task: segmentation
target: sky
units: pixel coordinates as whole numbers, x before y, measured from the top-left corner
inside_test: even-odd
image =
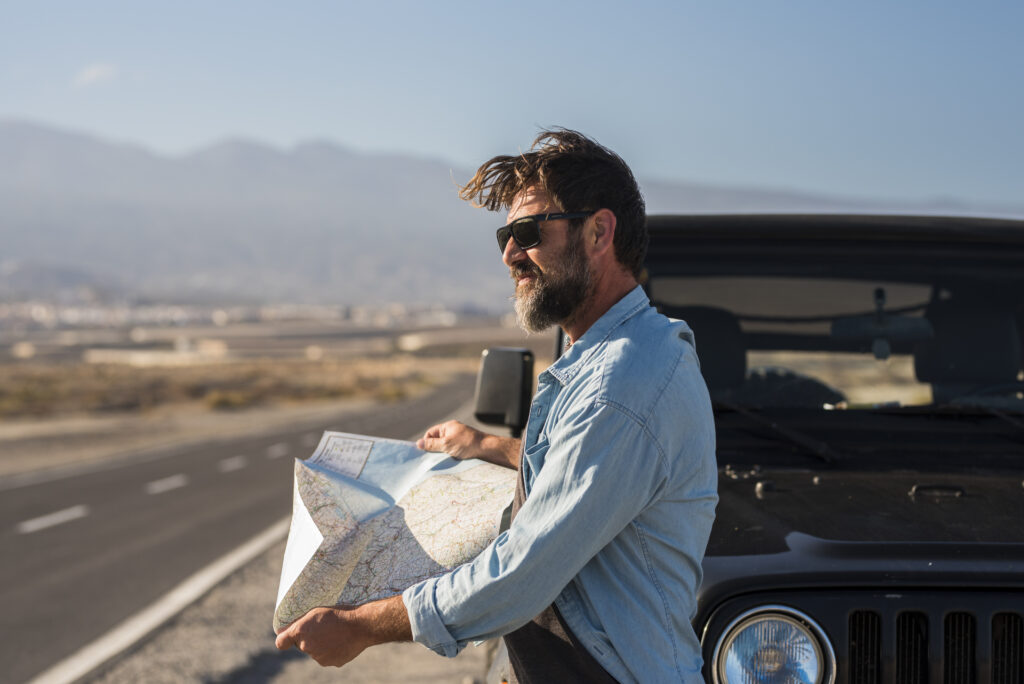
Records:
[[[622,155],[640,178],[825,193],[839,196],[918,200],[945,199],[1024,206],[1024,1],[936,0],[724,0],[541,2],[344,2],[194,2],[0,0],[0,120],[31,121],[145,146],[162,154],[182,155],[227,138],[244,138],[282,147],[321,138],[365,152],[393,152],[440,159],[470,169],[491,156],[526,149],[541,127],[562,126],[582,130]]]

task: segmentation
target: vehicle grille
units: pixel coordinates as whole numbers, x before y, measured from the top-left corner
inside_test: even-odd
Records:
[[[897,612],[889,625],[884,624],[880,612],[860,610],[850,613],[848,649],[848,681],[852,684],[882,684],[883,680],[883,654],[887,651],[892,655],[892,682],[899,684],[972,684],[980,683],[1005,684],[1024,684],[1024,621],[1019,613],[1000,612],[991,614],[965,611],[928,613],[917,611]]]
[[[1009,683],[1018,684],[1024,681],[1024,621],[1020,615],[1008,613],[999,613],[994,617],[992,626],[993,638],[993,645],[992,682],[999,684]]]
[[[850,620],[849,655],[850,662],[851,684],[872,684],[880,679],[881,655],[880,651],[881,639],[881,622],[880,617],[877,613],[866,611],[860,611],[851,615]]]
[[[916,612],[905,612],[898,615],[896,622],[896,652],[895,669],[897,681],[904,681],[909,684],[919,682],[926,682],[928,675],[928,624],[927,617],[924,613]]]
[[[1024,593],[1017,591],[960,591],[896,590],[888,592],[848,590],[826,591],[784,591],[752,594],[732,600],[720,607],[708,628],[706,643],[712,649],[726,624],[741,613],[765,604],[792,608],[814,620],[825,633],[836,655],[836,684],[1024,684]],[[709,662],[713,654],[706,650],[704,659]]]

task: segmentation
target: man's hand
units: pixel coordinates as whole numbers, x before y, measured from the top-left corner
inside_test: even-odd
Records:
[[[396,641],[411,641],[412,635],[411,628],[402,598],[398,595],[350,609],[322,607],[313,609],[281,631],[276,638],[277,649],[286,650],[294,646],[311,657],[322,666],[341,666],[351,661],[369,646]]]
[[[518,465],[518,458],[520,443],[518,439],[504,438],[479,431],[458,421],[452,420],[429,428],[421,439],[417,441],[416,447],[426,451],[443,452],[457,460],[464,460],[478,458],[498,465],[515,469]]]
[[[276,647],[282,650],[286,650],[294,646],[311,657],[322,666],[332,666],[339,667],[349,662],[372,644],[365,633],[352,616],[353,611],[339,608],[318,607],[310,611],[283,630],[276,638]]]
[[[452,420],[434,426],[428,429],[422,438],[417,441],[416,447],[425,451],[443,452],[457,460],[465,460],[473,458],[479,458],[482,451],[481,446],[485,433],[470,427],[458,421]]]

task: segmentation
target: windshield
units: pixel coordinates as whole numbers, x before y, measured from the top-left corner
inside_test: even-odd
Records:
[[[711,275],[655,277],[646,286],[653,302],[668,316],[686,320],[694,331],[702,369],[714,401],[721,405],[754,409],[789,408],[828,410],[894,409],[924,406],[966,406],[1015,411],[1024,409],[1019,328],[1022,310],[1020,288],[1007,288],[1005,283],[980,279],[907,282],[895,279],[859,279],[854,277]]]

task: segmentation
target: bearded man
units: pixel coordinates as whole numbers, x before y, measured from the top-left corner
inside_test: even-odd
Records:
[[[483,164],[462,192],[462,197],[490,210],[508,209],[508,223],[497,231],[498,243],[515,284],[515,309],[521,326],[532,333],[559,324],[569,341],[565,353],[540,376],[522,441],[485,434],[453,420],[430,428],[419,442],[420,449],[446,452],[457,459],[478,458],[519,470],[511,526],[471,563],[408,588],[402,595],[350,609],[318,607],[277,636],[280,649],[296,645],[322,664],[342,665],[372,644],[412,639],[450,658],[471,641],[503,635],[515,676],[520,682],[700,682],[700,645],[691,625],[703,557],[714,516],[717,477],[711,404],[700,373],[691,329],[654,311],[639,283],[647,242],[644,202],[631,170],[615,153],[573,130],[543,131],[526,154],[496,157]]]

